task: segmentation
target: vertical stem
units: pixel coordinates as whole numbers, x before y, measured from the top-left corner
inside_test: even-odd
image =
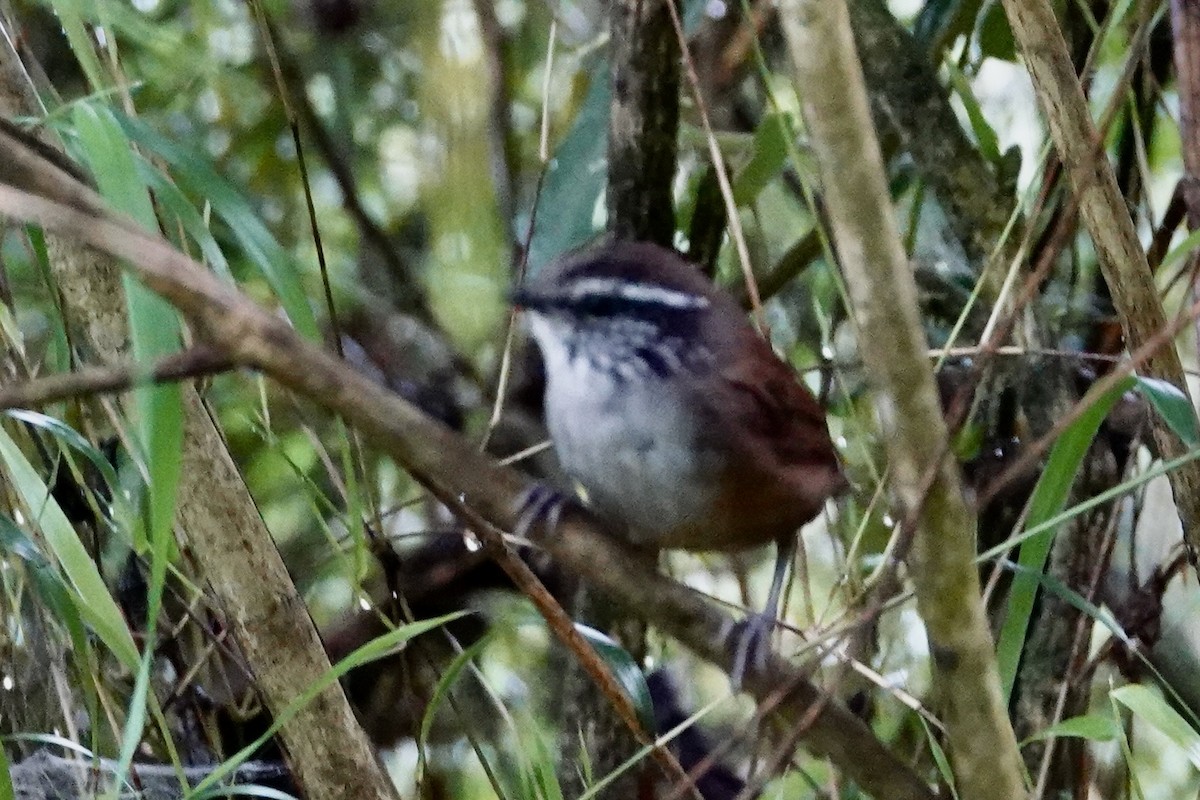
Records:
[[[676,169],[677,152],[676,141],[679,112],[679,46],[671,25],[667,0],[613,0],[610,14],[610,61],[612,98],[608,145],[608,227],[616,238],[653,241],[670,247],[675,229],[672,185]]]
[[[1080,208],[1080,216],[1091,236],[1098,261],[1120,319],[1129,349],[1140,348],[1167,327],[1167,319],[1135,227],[1110,166],[1052,7],[1046,0],[1003,0],[1012,31],[1026,62],[1044,112],[1052,138]],[[1195,566],[1200,533],[1200,463],[1193,462],[1171,472],[1169,476],[1190,557]],[[1147,362],[1145,373],[1173,384],[1181,392],[1189,394],[1180,358],[1173,344],[1160,348]],[[1162,420],[1156,420],[1154,438],[1165,461],[1183,455],[1187,449]]]
[[[993,645],[980,596],[975,565],[975,519],[962,494],[957,467],[951,455],[916,301],[916,285],[899,239],[879,147],[872,124],[866,91],[844,0],[786,0],[781,5],[785,33],[802,96],[802,109],[819,168],[835,244],[844,270],[863,360],[873,380],[874,400],[893,475],[893,487],[904,521],[902,533],[912,537],[908,564],[930,645],[933,675],[959,796],[978,800],[1022,797],[1025,790],[1017,744],[1002,701]]]

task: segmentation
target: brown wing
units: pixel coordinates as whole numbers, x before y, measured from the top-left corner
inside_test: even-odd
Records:
[[[805,509],[802,516],[809,518],[817,513],[828,497],[843,490],[846,485],[821,405],[790,368],[771,351],[769,345],[755,334],[749,333],[741,348],[754,348],[754,358],[726,359],[726,366],[721,372],[721,402],[726,413],[735,414],[741,423],[739,441],[729,443],[732,449],[741,454],[743,474],[757,474],[762,479],[779,481],[783,490]]]
[[[774,354],[767,343],[755,335],[751,346],[757,351],[754,358],[730,359],[720,376],[728,392],[729,410],[737,413],[745,428],[766,451],[764,455],[781,465],[838,465],[836,452],[829,435],[824,412],[819,402],[785,363]]]

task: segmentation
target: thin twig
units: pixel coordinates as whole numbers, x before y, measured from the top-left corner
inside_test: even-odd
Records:
[[[144,382],[161,383],[183,380],[230,371],[236,367],[235,362],[227,354],[207,345],[198,345],[189,349],[163,359],[148,368],[144,365],[134,364],[100,367],[85,367],[73,372],[44,376],[20,383],[0,387],[0,409],[21,408],[39,408],[54,402],[71,398],[126,391]]]
[[[714,133],[701,87],[675,0],[665,0],[679,44],[682,62],[706,138],[716,178],[724,201],[729,229],[738,254],[752,313],[761,331],[766,332],[767,325],[748,248],[745,240],[724,157]]]
[[[518,285],[524,282],[527,271],[529,254],[536,227],[542,192],[550,161],[549,146],[549,119],[550,107],[549,96],[554,52],[557,35],[557,21],[552,19],[548,39],[544,79],[542,89],[542,111],[538,150],[540,165],[527,233],[521,251],[514,283]],[[481,451],[486,450],[492,435],[501,420],[511,372],[512,355],[516,328],[517,308],[510,308],[508,318],[492,412],[479,446]]]

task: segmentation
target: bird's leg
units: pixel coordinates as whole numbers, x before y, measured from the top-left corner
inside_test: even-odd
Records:
[[[750,669],[759,670],[765,666],[770,652],[770,634],[777,621],[787,568],[793,562],[797,544],[795,533],[776,540],[776,559],[770,591],[763,611],[750,614],[734,631],[734,666],[730,678],[735,691],[740,690],[743,680]]]
[[[571,499],[551,486],[538,482],[522,493],[516,504],[517,521],[512,532],[517,538],[525,538],[536,525],[542,524],[541,534],[549,536],[554,534],[563,511]]]

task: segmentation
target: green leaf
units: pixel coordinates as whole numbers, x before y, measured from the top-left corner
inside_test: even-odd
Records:
[[[1195,411],[1187,395],[1177,387],[1167,381],[1143,376],[1135,376],[1136,387],[1173,431],[1189,447],[1200,446],[1200,428],[1198,428]]]
[[[1192,254],[1200,244],[1200,229],[1190,233],[1164,257],[1159,267],[1160,271],[1165,273],[1173,266],[1181,262]]]
[[[1107,610],[1096,605],[1068,586],[1055,576],[1044,573],[1040,570],[1036,571],[1004,559],[1001,563],[1003,567],[1036,582],[1045,590],[1066,602],[1106,628],[1121,642],[1132,650],[1136,649],[1136,642],[1127,634],[1113,615]],[[1139,658],[1148,671],[1154,672],[1154,666],[1137,650]]]
[[[981,55],[1015,63],[1017,59],[1016,42],[1002,4],[997,0],[993,0],[981,17],[978,28],[978,38]]]
[[[97,55],[95,41],[86,25],[82,11],[82,4],[76,0],[51,0],[50,4],[58,18],[69,45],[86,77],[91,88],[97,92],[106,89],[105,72]]]
[[[147,381],[135,388],[140,448],[147,472],[150,561],[147,646],[140,663],[122,735],[122,743],[115,775],[122,781],[140,743],[146,717],[146,707],[154,649],[153,641],[167,569],[174,549],[175,494],[182,472],[183,431],[182,388],[174,383],[155,385]],[[101,104],[79,103],[72,117],[83,151],[103,197],[114,208],[132,217],[149,232],[157,233],[158,223],[147,185],[139,172],[131,143],[113,113]],[[123,274],[130,329],[131,348],[135,361],[149,371],[158,360],[180,349],[180,321],[175,309],[127,270]]]
[[[15,800],[15,791],[12,782],[8,763],[5,752],[4,747],[0,745],[0,800]]]
[[[914,19],[912,26],[913,37],[922,49],[927,49],[937,41],[945,41],[957,35],[968,34],[981,0],[926,0]]]
[[[456,682],[464,668],[485,648],[492,638],[490,633],[458,654],[445,669],[435,687],[422,719],[418,741],[418,752],[422,773],[425,769],[425,756],[429,734],[441,704],[449,695],[451,689]]]
[[[115,489],[118,483],[116,471],[106,456],[89,442],[76,430],[60,420],[38,412],[20,409],[12,409],[4,412],[7,416],[46,431],[52,435],[61,443],[81,453],[92,465],[103,478],[110,488]]]
[[[270,800],[298,800],[295,796],[272,788],[253,784],[243,784],[235,786],[214,787],[194,796],[192,800],[208,800],[212,798],[218,798],[234,796],[244,796],[266,798]]]
[[[138,412],[139,442],[149,478],[151,544],[160,558],[152,559],[152,593],[155,571],[165,575],[165,559],[169,558],[175,507],[175,492],[180,475],[183,443],[182,395],[178,384],[153,385],[148,383],[135,388]],[[157,232],[157,222],[148,190],[139,173],[130,143],[114,115],[105,107],[82,102],[75,109],[74,120],[84,152],[102,195],[114,208],[131,216],[150,232]],[[180,349],[180,322],[173,307],[126,271],[124,278],[131,335],[131,349],[137,364],[148,370],[163,357]],[[152,600],[151,620],[157,616],[157,608]]]
[[[984,157],[992,164],[999,164],[1001,156],[997,135],[983,113],[969,81],[963,72],[949,60],[944,65],[950,78],[951,85],[963,104],[975,138]]]
[[[229,282],[234,283],[232,273],[223,252],[201,214],[176,184],[169,180],[151,165],[143,159],[138,159],[138,167],[143,180],[152,190],[162,209],[175,217],[188,235],[198,246],[205,261],[216,273]],[[170,228],[169,222],[165,227]]]
[[[484,648],[490,640],[491,636],[485,636],[457,655],[443,673],[435,688],[422,720],[419,742],[423,749],[428,739],[437,711],[463,670]]]
[[[646,731],[651,732],[655,731],[655,720],[653,704],[645,677],[640,667],[630,654],[612,639],[604,633],[580,623],[575,623],[576,630],[588,641],[611,672],[633,705],[640,721]]]
[[[538,204],[545,213],[539,213],[528,253],[528,271],[532,276],[544,265],[562,253],[581,246],[596,235],[597,229],[593,222],[594,210],[603,197],[607,178],[607,134],[611,93],[607,66],[603,65],[592,70],[588,92],[569,132],[555,149],[545,177]],[[528,222],[518,236],[523,241],[527,235]]]
[[[1139,684],[1131,684],[1113,690],[1110,695],[1116,701],[1124,705],[1135,715],[1161,732],[1170,740],[1182,749],[1195,768],[1200,769],[1200,733],[1172,708],[1166,702],[1161,695]]]
[[[320,342],[321,336],[313,311],[303,287],[301,273],[295,261],[272,235],[240,191],[218,173],[209,161],[201,156],[196,148],[188,148],[162,135],[140,120],[115,113],[115,118],[131,139],[159,156],[171,166],[173,176],[185,190],[208,201],[217,216],[224,221],[242,249],[271,287],[292,324],[300,333],[311,341]]]
[[[56,618],[69,628],[82,629],[81,620],[76,606],[71,597],[71,591],[33,540],[29,537],[7,516],[0,514],[0,551],[7,552],[17,557],[25,564],[40,599]]]
[[[923,728],[932,756],[944,783],[950,789],[952,797],[958,799],[953,770],[948,757],[924,717],[918,714],[917,718]]]
[[[1101,424],[1115,403],[1135,383],[1131,378],[1123,381],[1098,399],[1071,425],[1060,435],[1052,450],[1031,499],[1025,525],[1027,529],[1042,525],[1058,515],[1064,507],[1082,461]],[[1053,526],[1023,542],[1019,551],[1018,564],[1033,574],[1020,573],[1014,578],[1006,614],[997,644],[997,655],[1003,693],[1006,704],[1011,696],[1039,583],[1036,577],[1043,571],[1057,528]]]
[[[69,369],[71,365],[70,346],[64,316],[60,308],[55,308],[59,313],[50,314],[47,321],[53,331],[51,340],[46,357],[46,367],[61,371]],[[56,281],[51,268],[43,229],[34,225],[25,225],[24,229],[27,237],[33,261],[36,265],[40,277],[46,286],[56,286]]]
[[[1056,737],[1081,738],[1099,742],[1116,740],[1121,734],[1119,726],[1112,717],[1096,714],[1086,714],[1061,721],[1042,730],[1022,742],[1021,746],[1034,742]]]
[[[42,532],[47,544],[65,573],[78,597],[78,607],[82,616],[123,665],[133,670],[137,670],[139,659],[136,644],[120,610],[109,593],[97,568],[75,531],[44,483],[8,434],[0,427],[0,460],[6,468],[10,481]]]
[[[792,127],[789,115],[781,112],[770,112],[765,114],[755,131],[751,149],[751,158],[738,173],[732,186],[735,203],[740,207],[751,204],[768,184],[780,173],[787,161],[789,152],[788,148]]]
[[[415,622],[398,627],[366,643],[342,659],[312,684],[305,688],[276,718],[260,737],[224,761],[186,795],[187,800],[195,800],[231,774],[273,736],[294,716],[329,686],[352,669],[387,656],[411,639],[472,612],[460,611],[428,620]]]
[[[44,605],[66,629],[74,651],[73,663],[77,666],[78,679],[89,711],[94,713],[99,704],[94,675],[85,665],[91,663],[92,651],[80,609],[80,598],[67,585],[49,560],[33,540],[29,537],[8,517],[0,514],[0,552],[12,553],[25,564],[37,595]]]

